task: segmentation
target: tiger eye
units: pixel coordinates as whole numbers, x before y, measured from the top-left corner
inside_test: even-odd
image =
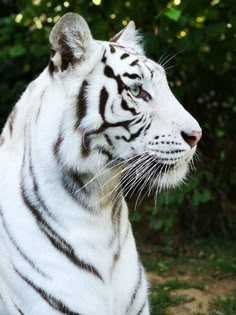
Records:
[[[140,85],[136,84],[133,84],[130,88],[130,90],[133,96],[138,97],[140,95],[141,91],[142,90]]]

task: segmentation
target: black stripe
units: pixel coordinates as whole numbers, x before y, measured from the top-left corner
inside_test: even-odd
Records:
[[[0,207],[0,214],[3,226],[4,229],[8,237],[12,243],[13,245],[21,256],[30,264],[32,268],[38,272],[40,274],[45,277],[49,278],[48,276],[37,267],[36,267],[34,262],[23,252],[11,234],[8,228],[1,209]]]
[[[105,87],[103,87],[100,93],[99,109],[99,111],[104,121],[106,121],[105,116],[105,108],[108,98],[108,93]]]
[[[101,61],[105,64],[107,60],[106,55],[106,50],[105,50]]]
[[[77,201],[78,201],[78,199],[77,192],[81,190],[84,186],[83,180],[82,179],[80,175],[72,170],[66,170],[68,171],[63,171],[62,176],[62,180],[63,186],[68,193]],[[87,190],[83,189],[83,193],[87,194]]]
[[[80,90],[77,99],[76,113],[77,119],[75,126],[75,130],[77,130],[80,125],[81,122],[84,117],[86,116],[87,112],[87,103],[86,98],[87,92],[87,88],[89,84],[87,81],[88,80],[84,80],[80,88]]]
[[[125,54],[122,54],[120,58],[121,60],[126,58],[130,56],[128,53],[123,53]]]
[[[123,121],[115,123],[110,123],[105,121],[98,129],[94,130],[93,129],[90,133],[89,131],[89,135],[97,134],[101,133],[107,129],[107,128],[112,127],[122,127],[126,129],[128,132],[129,130],[129,125],[133,120],[133,119],[131,120]]]
[[[140,116],[140,118],[134,122],[135,125],[139,123],[143,120],[143,116]]]
[[[120,137],[127,142],[131,142],[132,141],[136,138],[139,137],[139,136],[144,129],[145,127],[145,125],[141,126],[143,127],[140,127],[138,131],[134,133],[130,133],[130,135],[129,139],[125,138],[125,136]]]
[[[48,70],[50,75],[52,76],[54,72],[55,69],[54,64],[52,60],[50,60],[48,66]]]
[[[122,30],[112,38],[108,41],[110,42],[114,42],[114,43],[118,42],[119,38],[120,38],[124,31],[124,29]],[[122,47],[121,44],[120,47]]]
[[[15,271],[21,278],[23,280],[32,288],[42,297],[44,301],[48,303],[51,307],[57,311],[58,311],[63,314],[72,315],[81,315],[81,313],[75,312],[69,309],[69,307],[64,304],[64,303],[45,291],[41,288],[35,284],[30,280],[22,274],[20,272],[17,268],[14,267]]]
[[[137,132],[132,134],[131,132],[131,137],[130,135],[129,141],[131,141],[138,137],[139,137],[139,136],[144,129],[145,129],[145,125],[141,127]]]
[[[80,174],[68,169],[69,170],[64,170],[63,169],[61,178],[63,187],[71,198],[82,206],[83,209],[88,211],[93,212],[94,209],[85,201],[90,201],[89,196],[90,198],[89,192],[85,189],[88,187],[84,187],[84,184]],[[85,194],[87,198],[82,198],[81,194]]]
[[[53,152],[56,159],[59,164],[61,164],[60,157],[60,148],[63,141],[63,138],[60,132],[56,141],[53,146]]]
[[[37,123],[40,115],[41,109],[41,105],[42,107],[41,102],[38,108],[37,114],[36,115],[35,122]]]
[[[47,237],[50,241],[52,245],[69,259],[70,261],[81,269],[92,274],[98,278],[102,281],[103,281],[101,274],[98,271],[94,266],[78,258],[74,251],[73,247],[68,243],[54,230],[52,228],[44,219],[41,214],[29,199],[25,190],[22,184],[21,185],[21,190],[22,198],[24,202],[26,207],[29,209],[36,219],[37,223],[41,230]]]
[[[90,142],[89,133],[85,133],[83,134],[82,135],[81,145],[81,149],[80,151],[83,158],[89,157],[88,156],[90,152]]]
[[[155,71],[151,70],[146,64],[146,66],[149,71],[151,75],[151,80],[153,78],[154,72]]]
[[[127,103],[124,99],[122,99],[121,106],[124,110],[129,111],[134,115],[137,115],[137,113],[135,109],[134,108],[130,108]]]
[[[115,51],[116,51],[114,46],[110,44],[109,46],[110,48],[111,53],[115,53]]]
[[[112,221],[114,233],[115,234],[117,239],[118,239],[118,246],[116,251],[114,255],[113,256],[113,263],[111,272],[113,272],[114,268],[120,257],[121,250],[120,235],[120,230],[121,214],[122,206],[121,202],[122,202],[121,198],[118,198],[114,205],[112,209]]]
[[[113,158],[112,154],[103,147],[98,145],[95,147],[98,151],[99,149],[99,153],[100,153],[107,156],[108,160],[109,161],[113,160]]]
[[[146,134],[149,129],[151,125],[152,121],[150,121],[144,129],[144,133],[146,136]]]
[[[33,164],[32,161],[31,150],[29,150],[29,174],[32,180],[33,186],[33,191],[35,199],[38,203],[40,207],[41,206],[46,214],[52,219],[55,221],[56,221],[56,219],[52,212],[49,210],[46,204],[44,199],[42,197],[39,190],[39,187],[34,170]]]
[[[139,267],[138,273],[138,277],[137,282],[136,284],[132,295],[131,298],[129,305],[128,305],[126,310],[126,314],[128,314],[135,300],[139,289],[140,289],[142,281],[142,268],[140,263],[139,262],[138,269]]]
[[[139,60],[137,59],[131,63],[130,66],[134,66],[138,65]]]
[[[126,72],[122,75],[125,77],[127,77],[134,80],[135,79],[141,79],[141,78],[138,74],[134,73],[131,74]]]
[[[76,184],[77,189],[83,187],[84,185],[84,184],[79,174],[78,173],[71,170],[69,170],[65,175],[65,173],[63,174],[65,178],[66,174],[67,175],[71,181],[72,181],[75,186]]]
[[[121,79],[120,75],[115,75],[113,70],[110,66],[106,65],[104,68],[104,74],[108,77],[115,80],[117,82],[118,92],[120,95],[125,87],[125,85]]]
[[[81,130],[82,133],[81,138],[81,146],[80,151],[83,158],[84,156],[84,158],[88,156],[90,152],[90,142],[89,135],[92,133],[83,133],[85,132]],[[56,159],[59,164],[64,167],[63,163],[60,156],[60,148],[64,140],[61,134],[61,132],[60,131],[57,139],[53,146],[53,152]]]
[[[108,77],[113,79],[117,78],[116,77],[112,68],[108,65],[107,64],[104,68],[104,74]]]
[[[24,314],[20,308],[13,302],[14,305],[19,314],[24,315]]]
[[[40,102],[36,116],[35,121],[37,123],[39,118],[42,105],[44,95],[46,91],[47,90],[44,90],[41,95],[40,98]]]
[[[112,147],[114,147],[114,146],[111,139],[110,138],[107,134],[104,134],[104,136],[108,144]]]
[[[30,176],[32,180],[33,184],[33,188],[34,196],[37,201],[39,204],[43,209],[46,214],[51,218],[55,220],[55,218],[53,214],[50,211],[46,205],[45,202],[42,197],[39,191],[39,186],[36,177],[33,167],[32,161],[32,157],[30,155],[29,160],[29,168]]]
[[[137,315],[141,315],[146,305],[146,300],[141,307],[138,313],[137,314]]]

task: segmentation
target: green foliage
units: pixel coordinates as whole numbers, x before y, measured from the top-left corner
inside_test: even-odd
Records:
[[[214,278],[219,275],[226,274],[234,279],[236,275],[236,266],[235,262],[236,252],[236,246],[235,242],[231,240],[211,239],[198,240],[182,247],[183,246],[171,246],[171,242],[169,245],[153,245],[147,249],[144,244],[140,250],[142,261],[146,269],[149,271],[155,272],[160,275],[165,275],[169,273],[176,275],[174,276],[189,274],[187,270],[191,270],[190,273],[196,276],[202,273]],[[198,283],[200,287],[194,287],[201,290],[202,283]],[[158,240],[157,244],[160,244]]]
[[[178,21],[181,15],[181,11],[176,9],[170,8],[166,10],[164,14],[170,19],[176,21]]]
[[[0,83],[0,121],[1,127],[13,105],[25,87],[47,64],[49,56],[48,34],[53,25],[61,15],[69,11],[74,11],[83,15],[89,23],[95,38],[108,39],[126,25],[132,18],[144,35],[145,47],[148,56],[156,61],[164,54],[162,61],[166,69],[170,85],[181,102],[199,121],[203,129],[203,138],[199,147],[201,154],[200,163],[197,163],[197,172],[188,180],[188,184],[174,191],[157,196],[157,206],[149,205],[149,201],[145,202],[145,210],[131,214],[135,222],[147,221],[153,238],[157,231],[165,234],[190,235],[229,234],[235,237],[236,225],[235,197],[234,193],[236,186],[235,143],[234,136],[236,131],[235,116],[236,109],[235,84],[235,59],[236,17],[234,0],[201,0],[193,2],[192,0],[136,1],[132,0],[122,1],[95,0],[91,1],[79,0],[67,0],[63,1],[53,0],[8,0],[1,5],[0,22],[1,35],[0,40],[0,75],[2,79]]]
[[[218,297],[214,299],[211,303],[211,308],[213,309],[210,315],[232,315],[236,314],[236,291],[234,297],[228,297],[224,298]]]
[[[166,314],[167,315],[166,309],[169,307],[177,306],[183,303],[187,303],[192,301],[192,299],[188,298],[189,297],[179,295],[177,296],[171,296],[170,292],[165,290],[162,286],[160,286],[155,289],[151,296],[151,304],[152,314],[158,315],[162,315]]]
[[[181,281],[176,279],[171,279],[173,280],[168,280],[159,285],[155,287],[153,287],[153,291],[151,297],[151,304],[152,314],[158,315],[171,314],[173,313],[168,312],[168,308],[171,307],[177,306],[181,304],[192,302],[195,299],[184,295],[171,295],[171,291],[173,290],[180,289],[188,289],[192,288],[196,289],[203,290],[204,286],[202,283],[193,283],[185,281]]]
[[[197,305],[199,310],[193,315],[235,315],[236,297],[236,291],[230,286],[234,281],[236,274],[236,269],[230,268],[235,264],[236,250],[235,242],[231,240],[217,240],[215,239],[209,240],[203,239],[182,247],[177,247],[170,252],[165,246],[154,245],[147,248],[143,245],[140,252],[142,261],[147,271],[152,284],[151,288],[151,307],[153,315],[161,315],[182,314],[180,310],[187,314],[187,308],[192,315],[193,310],[188,303],[194,301],[194,294],[188,289],[194,289],[202,292],[202,294],[196,296],[194,310]],[[206,312],[201,309],[201,304],[203,295],[205,303],[208,301],[207,306],[208,311]],[[166,267],[164,271],[159,268],[159,262]],[[226,285],[229,280],[229,287]],[[224,285],[222,284],[223,279]],[[174,307],[179,306],[179,308]]]
[[[160,285],[159,287],[164,289],[167,291],[178,289],[188,289],[192,288],[200,290],[204,290],[204,285],[202,282],[190,283],[189,281],[185,281],[176,279],[170,279]]]

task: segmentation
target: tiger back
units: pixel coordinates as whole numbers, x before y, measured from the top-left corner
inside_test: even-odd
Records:
[[[180,104],[169,89],[164,69],[160,65],[145,57],[133,21],[109,42],[94,40],[85,19],[76,14],[68,13],[55,25],[50,34],[51,53],[49,65],[26,89],[10,115],[0,138],[0,308],[0,315],[54,315],[58,314],[79,315],[149,315],[148,287],[144,269],[139,259],[129,220],[124,191],[136,191],[140,198],[150,191],[177,185],[185,178],[201,135],[201,130],[197,122]]]

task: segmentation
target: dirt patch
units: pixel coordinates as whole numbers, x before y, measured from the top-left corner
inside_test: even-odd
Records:
[[[199,313],[208,314],[209,310],[209,303],[215,298],[219,296],[221,298],[231,294],[236,288],[236,279],[231,275],[225,275],[224,278],[214,278],[209,275],[201,275],[195,276],[190,272],[186,272],[183,276],[179,275],[173,279],[177,281],[185,281],[191,284],[192,283],[202,282],[205,285],[200,289],[195,288],[177,289],[179,288],[170,290],[170,295],[174,297],[179,296],[183,296],[185,301],[179,305],[174,307],[169,307],[166,311],[166,315],[193,315]],[[153,272],[148,272],[148,277],[150,281],[153,286],[161,285],[174,278],[172,276],[160,276]],[[168,285],[166,288],[164,287],[165,290],[169,290]]]

